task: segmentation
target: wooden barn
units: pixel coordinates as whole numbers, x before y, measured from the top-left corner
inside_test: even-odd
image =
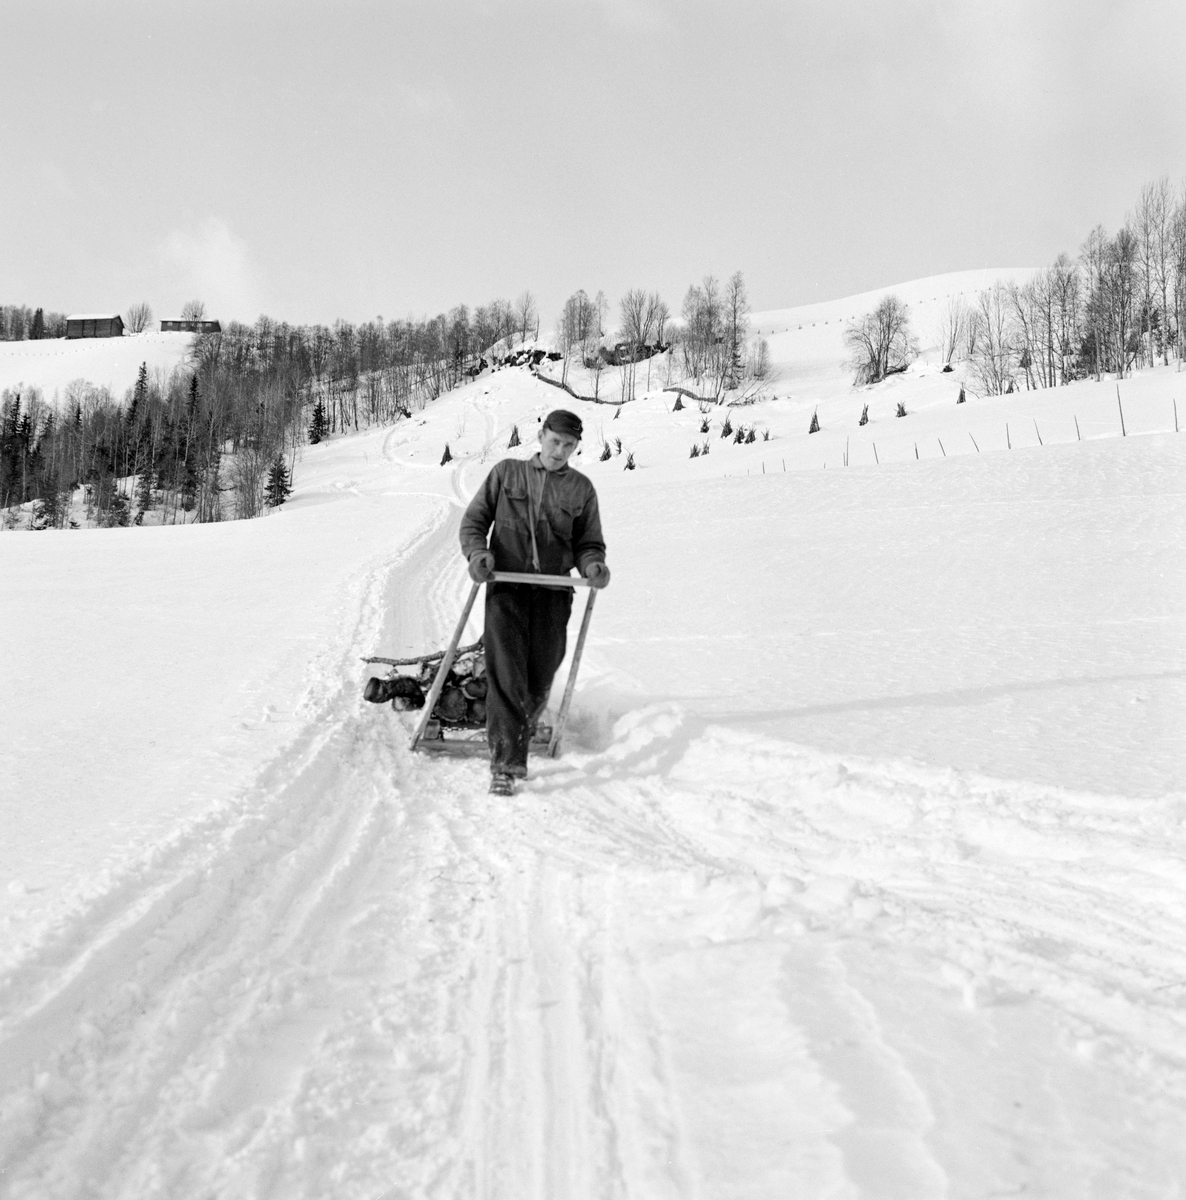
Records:
[[[123,337],[124,325],[122,318],[117,314],[77,314],[68,316],[66,335],[67,339],[102,337]]]
[[[161,319],[160,326],[162,332],[185,332],[203,334],[216,334],[221,333],[221,326],[218,320]]]

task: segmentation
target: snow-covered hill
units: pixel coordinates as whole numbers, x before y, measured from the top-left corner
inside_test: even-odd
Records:
[[[879,296],[756,317],[776,357],[770,397],[743,409],[675,409],[655,360],[648,394],[621,408],[575,402],[520,368],[488,373],[402,424],[305,449],[291,502],[264,520],[217,525],[0,536],[0,730],[4,946],[0,984],[0,1196],[363,1197],[1175,1196],[1186,1185],[1183,822],[1186,818],[1185,440],[1175,435],[1173,368],[1123,381],[1102,382],[954,404],[960,380],[928,358],[887,384],[854,392],[839,364],[841,322]],[[406,750],[411,717],[362,703],[363,655],[417,653],[444,642],[469,587],[455,546],[458,511],[517,428],[527,438],[557,403],[580,409],[588,430],[581,463],[600,493],[615,582],[597,603],[568,749],[509,800],[487,796],[481,764],[420,760]],[[903,286],[925,346],[925,304],[983,283],[978,273]],[[749,445],[719,437],[725,415],[758,431]]]
[[[106,387],[119,399],[134,383],[141,364],[146,364],[151,374],[160,370],[165,376],[188,359],[194,338],[191,334],[171,332],[147,332],[118,338],[54,339],[34,341],[0,342],[0,390],[39,388],[46,402],[63,397],[68,386],[80,378],[97,387]]]

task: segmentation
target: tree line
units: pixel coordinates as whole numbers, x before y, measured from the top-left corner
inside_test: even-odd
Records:
[[[0,341],[16,341],[66,337],[67,319],[65,314],[45,311],[39,307],[34,309],[20,305],[0,305]]]
[[[465,304],[432,318],[294,326],[262,315],[252,326],[230,321],[221,333],[197,336],[187,365],[166,376],[142,366],[135,384],[121,399],[80,379],[49,403],[37,387],[0,393],[0,510],[33,503],[35,527],[59,527],[69,520],[70,495],[83,486],[86,521],[102,526],[144,522],[212,521],[255,516],[262,511],[277,460],[287,458],[290,472],[295,448],[309,438],[309,414],[318,410],[317,438],[405,418],[477,371],[482,350],[504,339],[538,334],[538,316],[534,298],[527,291],[515,302],[497,300],[471,311]]]
[[[764,338],[751,341],[749,322],[750,309],[743,276],[738,271],[722,286],[712,274],[689,286],[681,306],[680,321],[673,321],[670,309],[658,293],[639,288],[629,289],[620,300],[615,344],[606,346],[608,301],[601,291],[591,300],[583,289],[568,298],[557,321],[557,341],[562,360],[561,382],[566,384],[572,360],[579,359],[590,375],[594,399],[599,398],[602,372],[608,367],[617,366],[621,401],[635,398],[638,364],[647,362],[646,387],[650,387],[651,360],[656,353],[668,351],[666,384],[670,384],[678,363],[680,380],[690,380],[698,390],[714,401],[766,378],[769,372],[769,350]]]
[[[1019,387],[1048,388],[1109,374],[1121,379],[1136,369],[1183,359],[1186,324],[1186,188],[1177,191],[1165,177],[1146,185],[1115,235],[1098,224],[1088,235],[1074,258],[1064,252],[1022,284],[998,281],[970,302],[961,296],[951,298],[938,323],[937,340],[944,363],[966,362],[984,394],[1001,394]],[[906,366],[919,351],[904,303],[890,295],[872,312],[849,324],[844,334],[856,383],[873,383]]]

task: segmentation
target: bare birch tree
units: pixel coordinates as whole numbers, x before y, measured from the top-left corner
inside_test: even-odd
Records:
[[[844,332],[844,342],[849,351],[848,365],[854,370],[854,382],[859,385],[879,382],[887,376],[904,370],[918,353],[918,345],[910,330],[908,306],[895,295],[887,295],[873,311],[849,323]]]

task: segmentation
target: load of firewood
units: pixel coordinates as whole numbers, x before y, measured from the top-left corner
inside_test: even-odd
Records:
[[[459,651],[451,667],[438,701],[431,717],[451,727],[476,728],[485,726],[487,683],[483,646],[480,642]],[[419,666],[419,674],[401,674],[396,663],[387,678],[370,677],[364,689],[364,699],[375,704],[390,702],[397,711],[418,710],[423,708],[443,655],[437,654],[418,660],[410,660],[406,665]]]

